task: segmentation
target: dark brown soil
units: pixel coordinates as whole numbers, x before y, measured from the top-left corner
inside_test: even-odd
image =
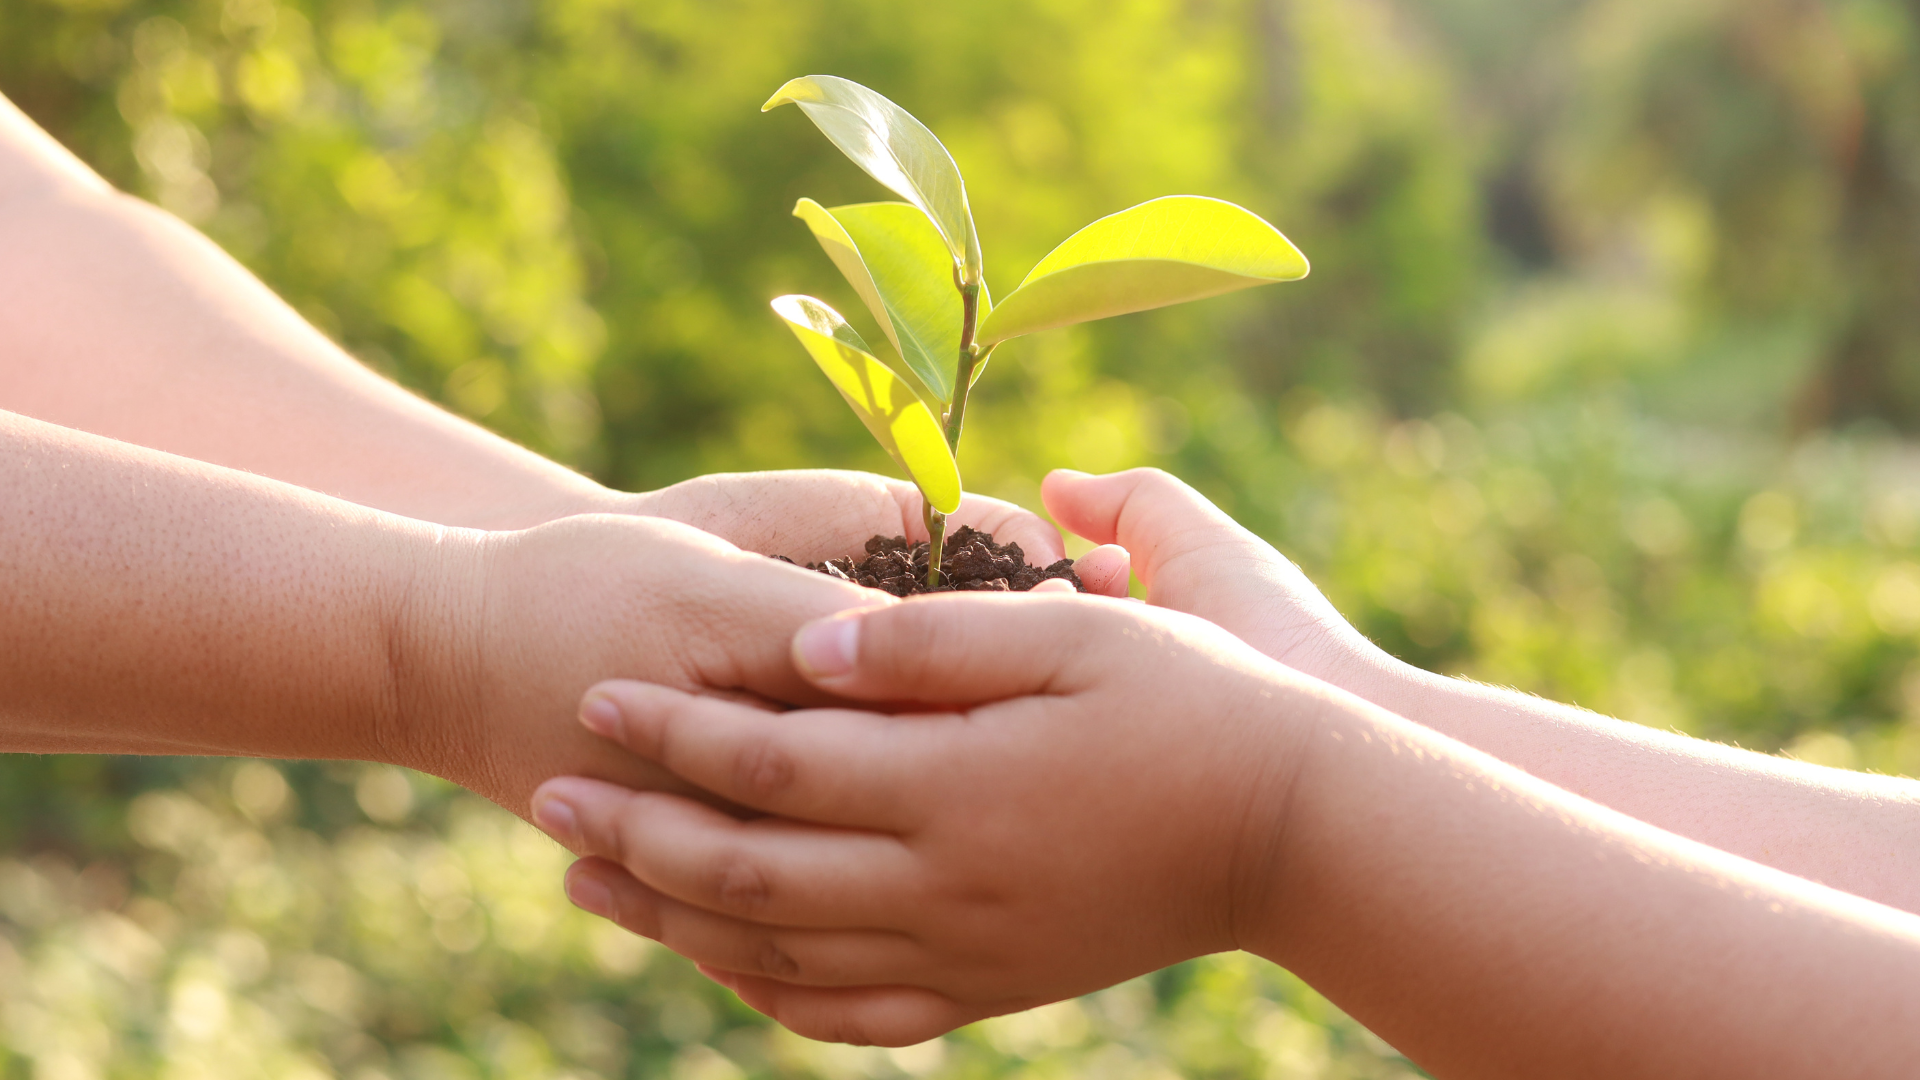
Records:
[[[923,541],[909,545],[903,536],[887,537],[876,535],[867,541],[865,559],[842,558],[806,565],[809,569],[902,597],[924,593],[956,591],[1028,591],[1043,580],[1057,578],[1069,581],[1079,592],[1087,591],[1073,570],[1071,559],[1062,559],[1045,568],[1029,565],[1018,543],[997,544],[992,536],[963,525],[946,538],[942,561],[942,585],[929,589],[926,584],[929,544]]]

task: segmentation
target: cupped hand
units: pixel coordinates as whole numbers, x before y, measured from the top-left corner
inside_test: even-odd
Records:
[[[1215,627],[1180,614],[1071,597],[999,597],[961,594],[922,599],[811,623],[795,641],[798,664],[816,687],[848,700],[972,707],[900,717],[833,708],[778,714],[633,681],[600,684],[583,701],[582,723],[695,785],[770,816],[743,821],[687,799],[573,777],[547,782],[535,796],[535,821],[570,847],[593,854],[569,874],[574,902],[689,956],[754,1007],[809,1038],[909,1045],[973,1020],[1090,991],[1196,955],[1237,946],[1236,912],[1262,910],[1269,828],[1288,797],[1296,734],[1272,714],[1278,689],[1307,682]]]
[[[697,477],[666,488],[631,496],[626,511],[682,522],[716,535],[745,550],[788,557],[802,563],[864,553],[864,544],[872,535],[905,535],[911,542],[927,539],[920,494],[913,484],[864,472],[837,470],[795,470],[774,472],[715,474]],[[968,493],[950,519],[952,528],[963,524],[994,535],[999,543],[1018,542],[1031,562],[1044,566],[1064,556],[1059,531],[1035,514],[1005,501]]]
[[[584,775],[644,788],[688,789],[655,765],[591,736],[575,722],[578,700],[587,687],[609,677],[636,679],[685,690],[788,702],[820,701],[824,695],[797,675],[788,656],[789,638],[800,624],[841,610],[894,602],[890,596],[749,552],[689,526],[656,518],[584,514],[518,532],[450,533],[435,558],[419,572],[393,636],[395,687],[405,722],[385,737],[390,760],[444,776],[525,816],[533,787],[556,774]]]
[[[1148,604],[1201,617],[1232,633],[1267,656],[1304,673],[1357,692],[1381,669],[1397,663],[1349,624],[1298,567],[1275,548],[1233,520],[1186,483],[1160,469],[1140,468],[1102,476],[1057,469],[1043,481],[1042,496],[1046,507],[1063,528],[1099,545],[1117,545],[1132,557],[1132,570],[1146,587]]]
[[[650,492],[624,493],[596,487],[588,496],[573,492],[535,508],[518,508],[506,516],[511,522],[544,522],[587,513],[629,514],[678,521],[711,533],[747,551],[784,556],[802,564],[861,554],[869,537],[902,535],[915,542],[927,539],[920,494],[913,484],[869,473],[844,470],[795,470],[766,472],[709,474]],[[999,543],[1019,543],[1030,563],[1044,567],[1064,556],[1060,531],[1035,514],[1007,501],[968,492],[950,519],[949,531],[964,525],[992,534]],[[1127,594],[1126,553],[1108,545],[1077,559],[1075,567],[1090,592],[1114,597]]]
[[[874,533],[924,539],[918,491],[910,484],[856,471],[807,470],[708,476],[608,503],[620,513],[578,515],[520,531],[485,534],[484,555],[454,579],[441,574],[419,610],[465,607],[425,635],[439,655],[402,676],[415,693],[454,702],[464,719],[452,726],[424,721],[392,736],[410,764],[447,776],[524,815],[533,786],[556,774],[584,775],[646,787],[685,787],[654,766],[613,751],[571,722],[581,691],[602,678],[629,678],[709,693],[742,693],[793,704],[822,700],[820,691],[799,681],[786,660],[786,640],[803,621],[847,608],[892,602],[890,597],[763,558],[773,553],[804,562],[857,553]],[[1044,565],[1062,557],[1060,533],[1041,518],[1005,501],[969,494],[951,520],[1020,544],[1031,562]],[[1117,595],[1125,591],[1124,561],[1116,577],[1110,548],[1082,560],[1093,586]],[[442,657],[456,657],[464,684],[433,677]]]

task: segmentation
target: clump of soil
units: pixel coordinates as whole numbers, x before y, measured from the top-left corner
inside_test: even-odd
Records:
[[[1081,593],[1087,590],[1072,568],[1072,559],[1062,559],[1044,568],[1028,564],[1019,543],[997,544],[991,535],[962,525],[946,539],[942,561],[942,584],[930,589],[926,584],[930,544],[922,541],[909,545],[904,536],[884,537],[876,535],[867,541],[865,559],[840,558],[806,565],[808,569],[902,597],[926,593],[957,591],[1027,591],[1043,581],[1056,578],[1068,581]]]

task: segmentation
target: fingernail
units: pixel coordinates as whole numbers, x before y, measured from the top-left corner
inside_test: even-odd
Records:
[[[579,720],[588,730],[604,738],[618,739],[624,718],[621,708],[609,697],[598,694],[591,694],[582,701],[579,712]]]
[[[589,874],[573,874],[566,883],[566,893],[571,903],[588,913],[605,918],[612,918],[614,911],[612,892],[604,883]]]
[[[795,637],[794,655],[797,666],[806,674],[817,677],[829,677],[843,675],[853,670],[857,653],[860,618],[856,616],[821,619],[802,627]]]
[[[1088,477],[1093,474],[1079,470],[1068,468],[1057,468],[1052,471],[1053,475],[1057,475],[1075,479]]]
[[[577,815],[572,806],[556,796],[547,795],[535,801],[532,811],[535,823],[552,837],[564,844],[571,845],[577,838],[578,829]]]

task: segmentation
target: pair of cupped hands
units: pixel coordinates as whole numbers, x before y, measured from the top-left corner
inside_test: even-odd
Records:
[[[1057,470],[1043,484],[1044,505],[1063,528],[1099,545],[1076,564],[1090,592],[950,593],[902,601],[753,553],[820,559],[857,549],[867,535],[900,533],[919,503],[910,486],[832,473],[706,478],[651,494],[646,518],[572,518],[505,536],[482,630],[504,642],[534,622],[581,646],[568,668],[599,671],[573,717],[561,719],[506,667],[471,673],[485,737],[452,776],[523,814],[580,856],[565,883],[573,903],[695,960],[702,971],[795,1032],[826,1040],[902,1046],[979,1019],[1083,993],[1260,935],[1274,877],[1270,826],[1282,817],[1300,737],[1271,719],[1275,687],[1317,678],[1356,687],[1381,659],[1289,561],[1170,474],[1145,468],[1104,476]],[[1060,534],[1031,512],[972,495],[954,518],[1019,544],[1042,566],[1062,556]],[[1125,601],[1129,568],[1147,588],[1146,604]],[[556,598],[592,598],[556,615]]]

